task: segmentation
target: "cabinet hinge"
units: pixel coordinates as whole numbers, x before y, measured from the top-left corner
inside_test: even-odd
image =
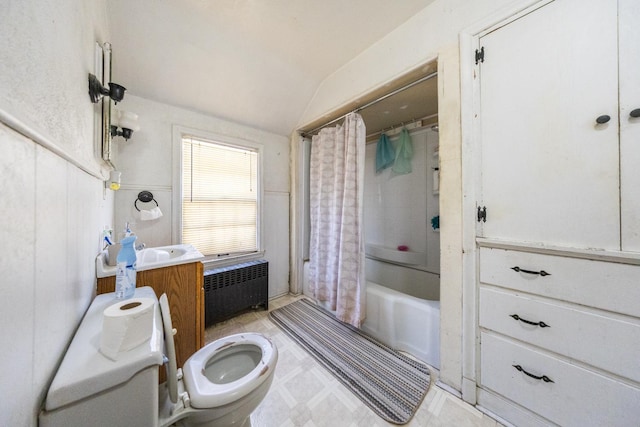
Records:
[[[480,207],[479,205],[477,208],[477,221],[480,222],[486,222],[487,218],[487,210],[486,206]]]
[[[475,52],[475,62],[476,66],[479,62],[484,62],[484,47],[481,47],[480,50],[476,49]]]

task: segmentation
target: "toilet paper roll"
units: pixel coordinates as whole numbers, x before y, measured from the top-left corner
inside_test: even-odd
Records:
[[[100,342],[100,352],[111,360],[117,360],[119,353],[128,351],[140,345],[145,342],[151,337],[153,329],[154,311],[156,300],[149,298],[131,298],[114,304],[106,308],[103,313],[103,324]]]

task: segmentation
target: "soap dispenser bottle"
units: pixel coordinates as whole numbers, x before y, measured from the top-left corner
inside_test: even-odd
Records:
[[[121,241],[121,249],[116,257],[117,263],[116,274],[115,297],[118,299],[127,299],[134,296],[136,285],[136,264],[137,258],[134,246],[136,236],[131,234],[127,225],[127,231],[124,238]]]

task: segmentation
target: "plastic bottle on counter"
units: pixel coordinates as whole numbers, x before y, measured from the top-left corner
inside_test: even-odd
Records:
[[[136,239],[136,235],[130,235],[122,239],[121,244],[121,249],[118,254],[116,259],[117,261],[116,273],[115,296],[118,299],[127,299],[134,296],[136,285],[136,269],[137,257],[134,247],[134,243]]]

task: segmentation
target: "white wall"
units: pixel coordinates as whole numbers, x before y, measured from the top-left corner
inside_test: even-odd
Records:
[[[94,42],[107,40],[105,2],[76,0],[57,2],[24,0],[19,2],[5,2],[0,10],[0,135],[0,180],[3,184],[0,190],[1,209],[0,240],[5,243],[0,247],[0,364],[4,369],[0,384],[0,426],[36,426],[38,412],[61,357],[95,292],[95,257],[99,250],[101,226],[113,216],[113,198],[108,194],[103,199],[103,163],[96,155],[98,144],[94,139],[94,106],[89,102],[86,73],[94,71]],[[7,124],[39,135],[36,142],[11,129]],[[78,165],[92,172],[87,174]]]
[[[462,163],[460,117],[460,91],[459,56],[457,43],[441,49],[438,62],[439,84],[438,92],[439,100],[439,121],[440,193],[440,215],[441,237],[440,282],[441,322],[440,326],[441,350],[440,382],[462,392],[462,365],[464,359],[462,341],[463,312],[462,308],[463,286],[462,263],[463,246],[462,237],[464,225],[462,219]]]
[[[531,4],[529,0],[437,0],[323,81],[321,85],[299,121],[300,127],[320,118],[344,105],[408,72],[426,64],[434,58],[438,59],[441,185],[440,197],[441,247],[441,360],[440,381],[453,389],[462,390],[462,367],[463,363],[462,330],[463,319],[462,306],[462,231],[465,226],[462,221],[460,104],[460,74],[458,40],[460,32],[474,24],[506,8],[510,9]]]
[[[392,166],[377,173],[375,168],[377,143],[368,144],[366,149],[364,197],[364,228],[365,244],[373,244],[394,250],[400,245],[407,245],[410,251],[419,253],[420,261],[415,263],[418,267],[433,273],[439,273],[440,265],[439,231],[434,231],[431,226],[431,218],[439,214],[439,204],[438,195],[433,193],[433,168],[438,166],[434,153],[438,148],[438,133],[428,129],[409,131],[413,149],[413,156],[411,160],[412,172],[407,174],[399,174],[392,172]],[[400,134],[396,133],[390,137],[391,144],[395,147],[399,144]]]
[[[265,259],[269,260],[269,298],[289,292],[289,141],[287,137],[276,135],[214,117],[134,96],[129,94],[117,108],[138,113],[141,130],[135,133],[127,143],[121,137],[115,138],[115,164],[122,173],[122,188],[115,194],[115,229],[118,233],[123,229],[125,221],[129,221],[138,238],[136,243],[144,243],[149,247],[172,244],[172,227],[174,223],[174,214],[172,210],[173,174],[173,127],[176,125],[260,143],[264,145],[264,197],[263,214]],[[163,218],[151,221],[141,221],[133,203],[141,190],[148,190],[152,192],[163,213]]]

